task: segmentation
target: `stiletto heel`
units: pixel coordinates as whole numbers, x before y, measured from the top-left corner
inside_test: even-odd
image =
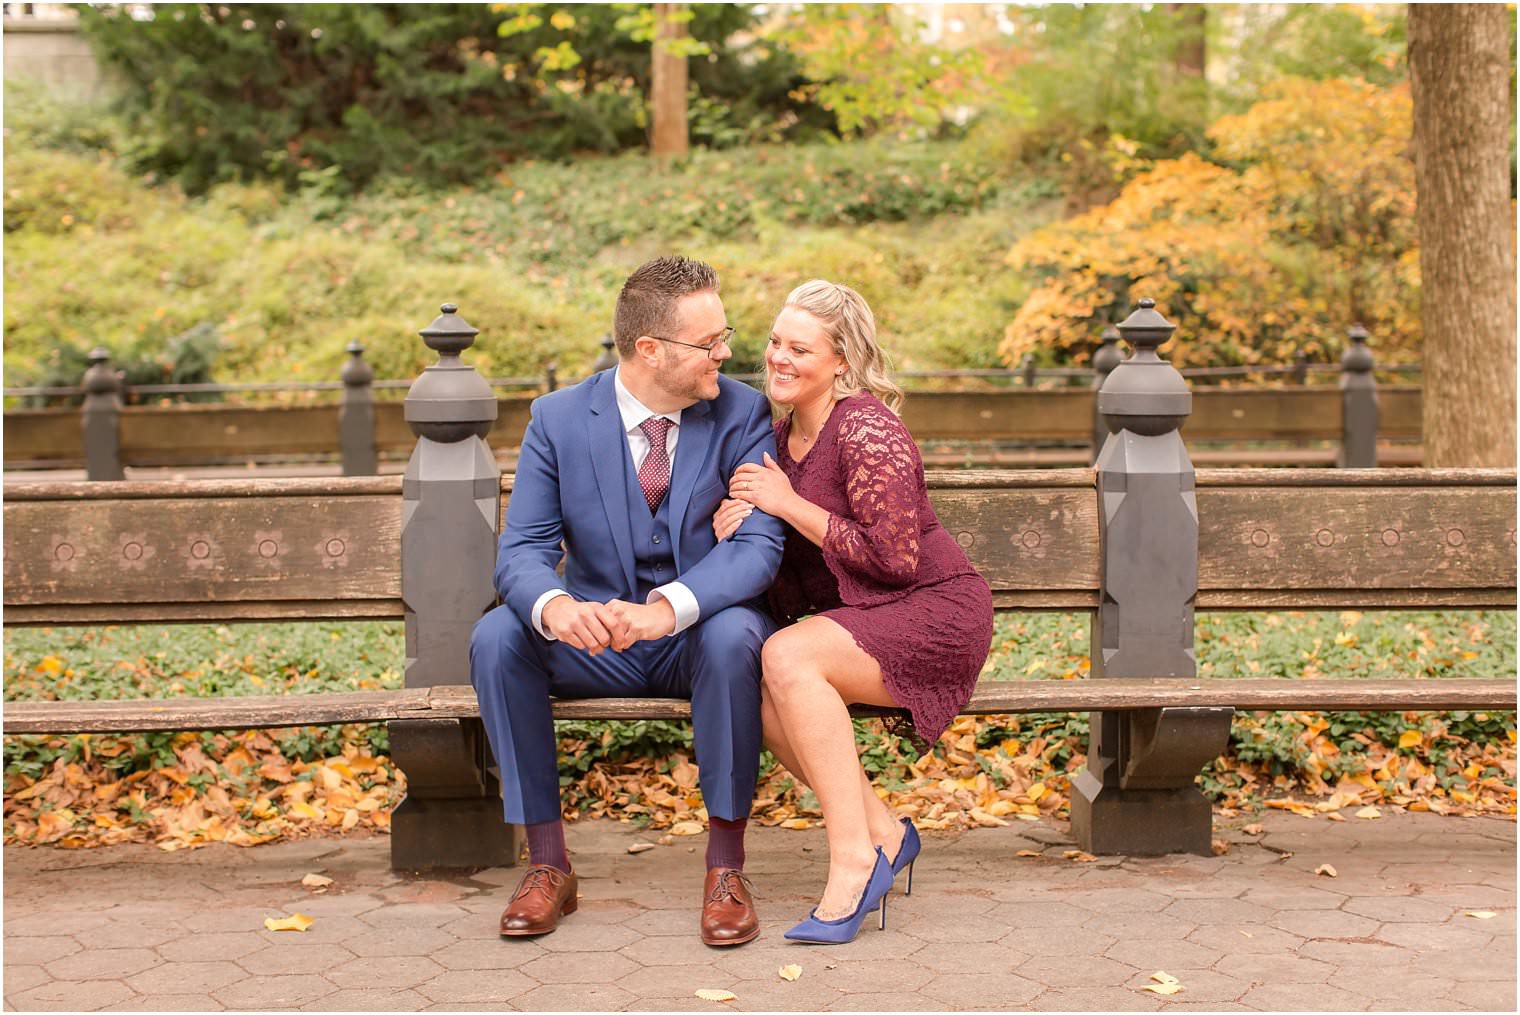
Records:
[[[856,909],[846,917],[834,920],[821,920],[816,915],[816,907],[808,918],[785,933],[784,937],[790,940],[822,944],[842,944],[853,940],[858,934],[866,915],[879,906],[883,909],[880,921],[881,928],[885,927],[884,898],[890,890],[893,878],[892,866],[886,859],[881,847],[876,847],[876,861]]]
[[[880,907],[880,918],[879,929],[884,931],[886,922],[886,896],[883,894]]]
[[[904,895],[911,895],[913,866],[922,849],[921,840],[911,819],[905,817],[899,820],[904,828],[903,840],[892,865],[894,878],[906,869],[907,875]]]
[[[907,867],[907,875],[904,895],[911,895],[912,887],[914,862],[910,861]]]

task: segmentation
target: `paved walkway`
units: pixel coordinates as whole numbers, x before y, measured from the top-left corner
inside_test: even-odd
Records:
[[[544,939],[500,940],[495,920],[518,876],[512,868],[426,877],[389,871],[386,839],[317,840],[245,849],[218,847],[174,854],[139,845],[95,850],[4,849],[4,997],[10,1009],[131,1010],[276,1009],[768,1010],[1186,1009],[1514,1010],[1516,1002],[1516,825],[1505,820],[1406,815],[1336,823],[1271,812],[1262,839],[1224,831],[1235,844],[1226,856],[1078,861],[1062,856],[1073,845],[1062,831],[1029,822],[952,837],[927,833],[912,897],[891,896],[887,931],[868,926],[851,946],[811,947],[786,943],[780,934],[805,913],[825,874],[823,833],[757,829],[750,837],[750,871],[760,896],[763,937],[738,949],[708,949],[696,937],[702,837],[629,855],[628,846],[657,838],[608,821],[589,822],[570,831],[583,894],[580,910]],[[306,933],[267,932],[262,921],[298,912],[315,918]],[[1169,998],[1140,991],[1156,970],[1174,975],[1185,989]],[[315,871],[335,879],[323,895],[301,887],[300,878]],[[730,990],[738,999],[725,1004],[698,999],[697,988]],[[777,975],[790,962],[803,968],[795,983]],[[1328,862],[1339,876],[1315,875]]]

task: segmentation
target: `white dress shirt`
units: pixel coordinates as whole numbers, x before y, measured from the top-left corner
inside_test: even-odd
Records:
[[[640,425],[652,416],[661,416],[675,424],[667,430],[666,448],[673,476],[676,449],[680,430],[681,411],[666,413],[654,413],[641,403],[622,383],[619,368],[613,374],[614,391],[635,472],[640,468],[651,449],[648,438]],[[700,616],[700,608],[693,593],[681,582],[675,581],[652,589],[646,602],[653,602],[657,597],[667,599],[675,613],[675,633],[679,633],[696,623]],[[545,592],[534,604],[531,619],[534,629],[549,641],[555,637],[545,630],[541,620],[544,607],[552,599],[569,593],[562,589],[552,589]],[[679,519],[671,519],[672,525],[679,524]]]

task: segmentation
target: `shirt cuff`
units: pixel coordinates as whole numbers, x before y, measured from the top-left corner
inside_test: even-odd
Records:
[[[564,589],[551,589],[540,596],[533,606],[531,613],[531,623],[533,628],[543,637],[548,640],[553,641],[558,639],[543,628],[541,619],[543,610],[547,603],[556,597],[569,595]]]
[[[646,602],[653,602],[656,597],[662,597],[672,606],[675,616],[675,626],[673,634],[678,634],[695,624],[700,618],[700,607],[694,595],[682,582],[670,582],[651,591]]]

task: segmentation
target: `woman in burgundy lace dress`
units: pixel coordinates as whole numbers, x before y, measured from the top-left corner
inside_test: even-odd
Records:
[[[793,931],[832,934],[848,917],[872,910],[878,893],[877,846],[892,876],[911,865],[920,845],[910,820],[897,821],[875,793],[860,763],[847,707],[851,702],[900,707],[911,717],[910,736],[920,751],[927,751],[969,699],[991,645],[991,590],[932,511],[918,447],[895,413],[903,394],[890,379],[870,309],[856,291],[817,279],[794,289],[774,323],[766,353],[767,395],[787,412],[776,424],[777,460],[738,469],[714,525],[722,539],[755,507],[788,523],[783,561],[770,598],[778,622],[789,623],[764,645],[762,712],[765,742],[791,773],[812,788],[824,812],[830,855],[829,879],[813,917]]]

